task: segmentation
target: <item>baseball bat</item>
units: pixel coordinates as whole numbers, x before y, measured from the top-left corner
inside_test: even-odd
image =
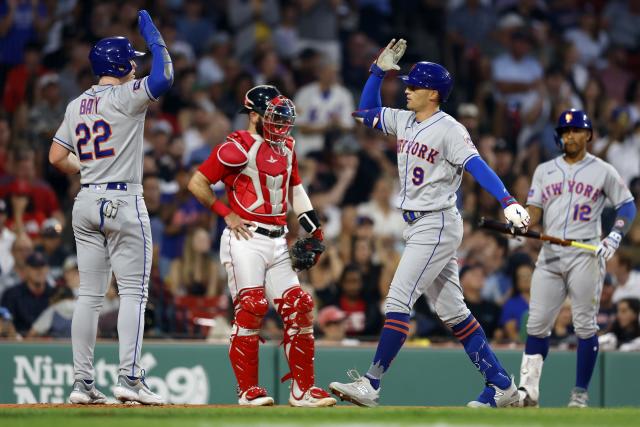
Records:
[[[503,223],[493,219],[482,217],[478,224],[480,227],[500,232],[506,234],[514,235],[537,239],[562,246],[571,246],[592,251],[597,251],[597,246],[583,243],[572,240],[567,240],[533,231],[529,230],[524,233],[516,229],[515,230],[515,234],[508,223]]]

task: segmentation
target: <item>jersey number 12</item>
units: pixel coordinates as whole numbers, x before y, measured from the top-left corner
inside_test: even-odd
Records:
[[[589,205],[585,204],[583,205],[577,204],[574,206],[573,213],[573,220],[576,221],[580,220],[581,221],[585,221],[585,222],[590,220],[591,207]]]

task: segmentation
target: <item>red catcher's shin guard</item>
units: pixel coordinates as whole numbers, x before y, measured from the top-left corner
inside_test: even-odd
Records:
[[[282,378],[282,382],[292,378],[291,394],[297,399],[301,399],[306,391],[313,386],[315,381],[314,366],[314,360],[315,346],[312,327],[313,323],[312,315],[313,303],[311,296],[299,287],[289,288],[283,295],[281,299],[276,299],[275,303],[278,307],[278,311],[282,318],[285,326],[284,343],[285,354],[291,371]]]
[[[268,309],[268,303],[264,295],[264,290],[260,287],[242,290],[234,302],[235,308],[235,320],[230,340],[229,356],[238,384],[238,395],[252,387],[257,386],[258,382],[259,331],[263,317]]]
[[[244,336],[232,335],[229,353],[229,357],[238,385],[238,395],[240,395],[249,388],[258,385],[258,368],[259,336],[255,335]]]

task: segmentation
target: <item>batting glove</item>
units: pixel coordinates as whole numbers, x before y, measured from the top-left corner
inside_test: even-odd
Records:
[[[392,39],[379,55],[375,62],[378,67],[385,72],[392,69],[396,70],[400,70],[400,68],[397,64],[404,54],[407,46],[405,39],[399,39],[396,43],[396,39]]]
[[[140,10],[138,13],[138,20],[139,30],[146,43],[149,48],[155,44],[162,46],[166,48],[166,44],[163,39],[159,31],[153,22],[149,14],[146,10]]]
[[[530,216],[526,209],[517,203],[513,203],[504,208],[504,215],[507,220],[511,225],[512,229],[516,229],[522,233],[526,232],[530,223]]]
[[[618,248],[622,239],[621,233],[617,231],[611,231],[607,237],[601,241],[596,250],[596,255],[603,257],[607,262],[611,259]]]

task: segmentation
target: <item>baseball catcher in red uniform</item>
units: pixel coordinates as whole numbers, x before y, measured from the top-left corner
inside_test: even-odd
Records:
[[[258,368],[259,332],[270,302],[282,317],[284,324],[284,350],[291,372],[282,380],[291,379],[289,403],[293,406],[312,407],[333,406],[337,402],[325,390],[314,386],[313,298],[301,288],[295,270],[309,269],[315,264],[324,249],[322,232],[318,218],[301,183],[294,148],[295,141],[290,135],[295,119],[295,108],[291,100],[283,96],[274,86],[260,85],[249,90],[245,97],[243,111],[249,114],[248,129],[231,133],[223,143],[215,147],[209,157],[199,168],[190,181],[189,188],[199,201],[225,220],[227,226],[222,235],[220,245],[220,258],[228,274],[228,284],[234,305],[235,318],[230,340],[229,356],[238,384],[239,405],[270,406],[275,402],[258,383]],[[288,198],[290,190],[293,208],[301,225],[311,236],[294,243],[290,253],[285,239]],[[215,197],[209,186],[219,181],[224,182],[230,206]]]

